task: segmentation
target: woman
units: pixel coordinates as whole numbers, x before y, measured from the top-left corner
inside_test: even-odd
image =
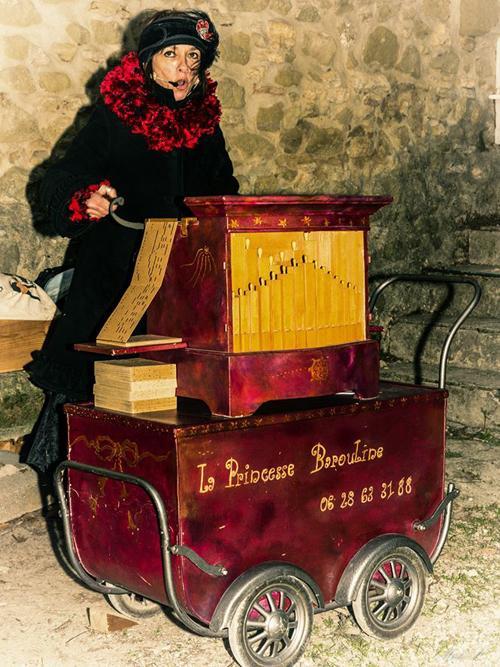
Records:
[[[43,349],[27,367],[33,383],[49,392],[27,461],[41,470],[45,470],[62,458],[59,448],[59,405],[66,401],[86,400],[92,397],[93,357],[72,350],[73,343],[93,340],[127,287],[141,239],[141,232],[118,225],[108,216],[110,201],[117,196],[124,196],[126,212],[119,214],[131,220],[142,220],[147,217],[178,217],[190,214],[183,203],[183,196],[234,194],[238,188],[219,124],[220,104],[215,94],[216,84],[207,77],[207,70],[218,55],[219,36],[208,14],[198,10],[178,11],[167,10],[156,13],[141,34],[138,50],[124,56],[120,64],[106,75],[101,85],[102,98],[85,128],[76,137],[64,158],[47,172],[41,187],[41,199],[57,231],[68,237],[82,236],[74,275],[63,314]]]

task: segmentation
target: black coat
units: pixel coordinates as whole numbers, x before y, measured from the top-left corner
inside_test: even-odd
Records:
[[[70,237],[81,236],[75,271],[63,314],[55,323],[42,350],[27,367],[33,384],[65,396],[71,400],[85,400],[91,397],[93,380],[92,365],[94,357],[72,350],[73,343],[93,340],[129,284],[136,254],[141,242],[142,232],[125,228],[107,217],[95,222],[70,222],[68,205],[75,192],[91,184],[97,184],[106,178],[127,203],[118,213],[129,220],[139,221],[149,217],[176,217],[189,214],[182,200],[183,196],[235,194],[239,186],[232,174],[232,165],[226,150],[222,132],[218,126],[214,134],[202,136],[195,147],[178,149],[168,152],[155,151],[148,148],[145,137],[132,133],[105,104],[99,104],[87,124],[75,138],[65,157],[48,171],[41,186],[41,199],[58,233]]]

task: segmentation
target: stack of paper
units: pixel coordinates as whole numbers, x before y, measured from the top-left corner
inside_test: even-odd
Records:
[[[95,362],[94,402],[96,407],[105,408],[129,413],[148,412],[176,408],[176,365],[163,363],[140,358],[126,359],[101,361]]]

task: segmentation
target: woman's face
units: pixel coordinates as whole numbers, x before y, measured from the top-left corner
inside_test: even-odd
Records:
[[[165,88],[173,90],[174,97],[176,101],[183,100],[197,83],[201,56],[201,51],[192,45],[179,44],[166,47],[154,55],[152,60],[153,78],[158,84]]]

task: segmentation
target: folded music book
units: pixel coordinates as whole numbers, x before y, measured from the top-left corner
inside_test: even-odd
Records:
[[[99,361],[95,362],[94,403],[96,407],[105,408],[129,413],[148,412],[176,408],[176,364],[168,364],[141,358],[126,359]]]

